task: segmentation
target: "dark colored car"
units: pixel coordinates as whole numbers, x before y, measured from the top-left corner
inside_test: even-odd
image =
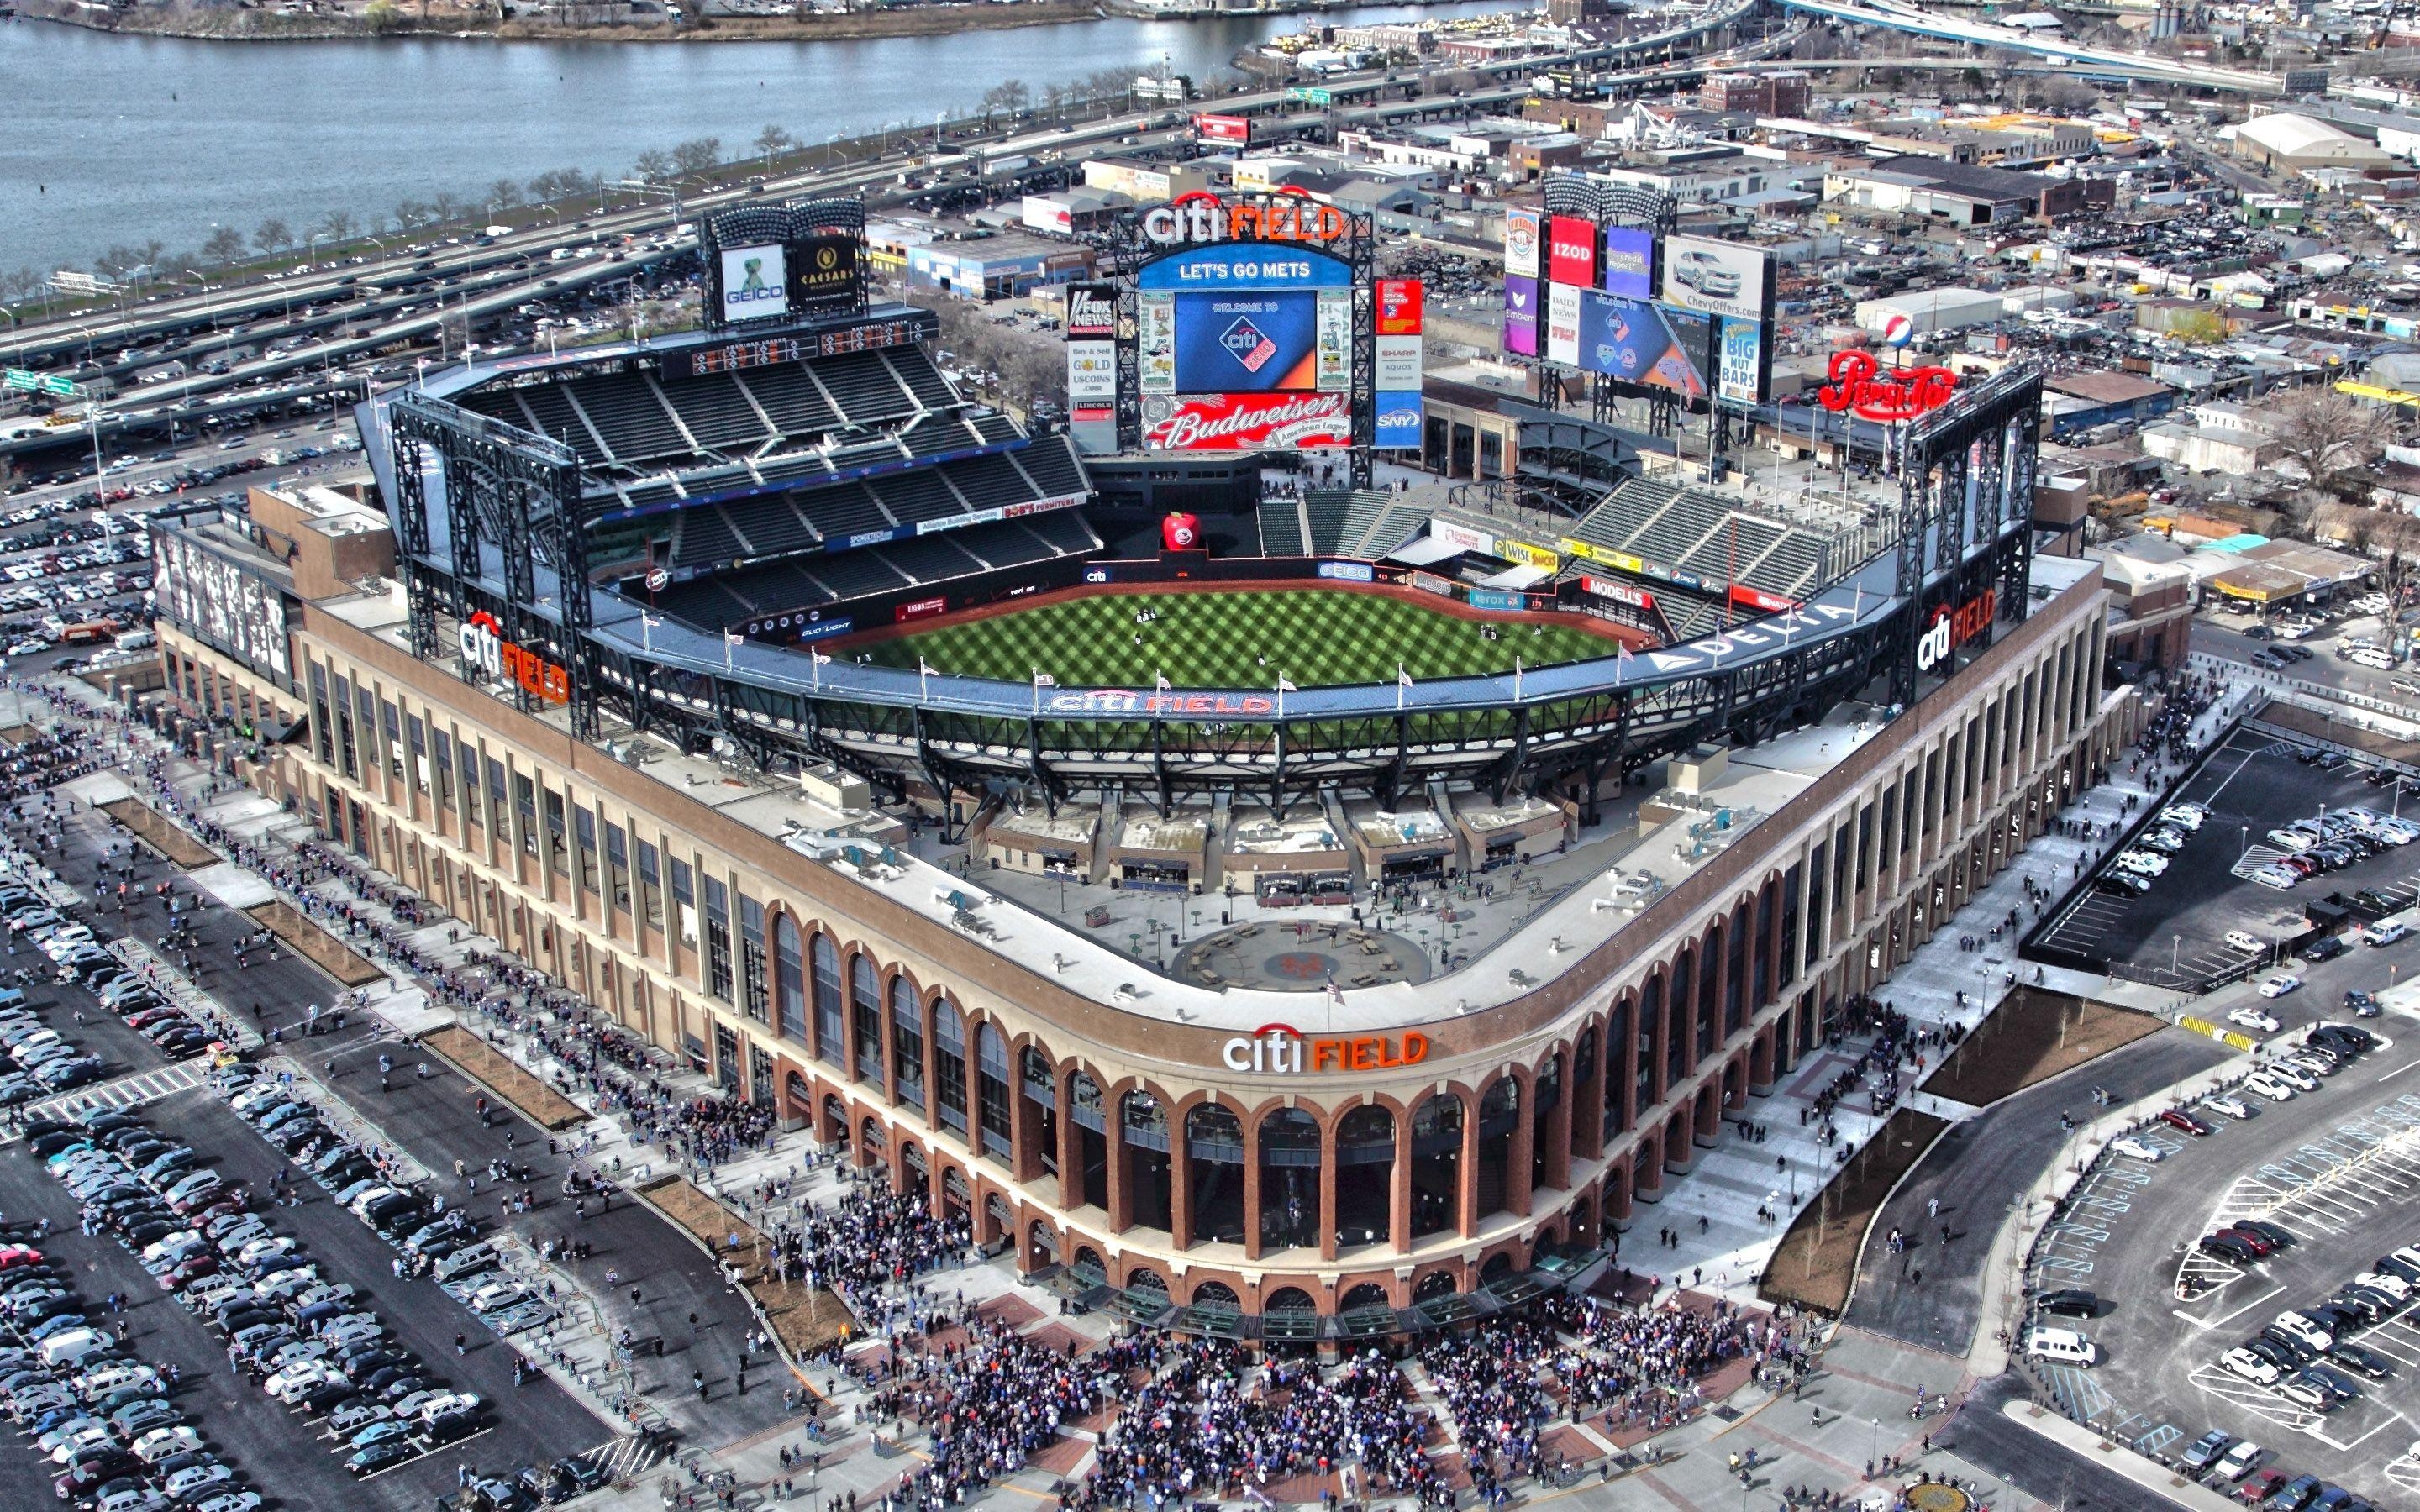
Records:
[[[2259,1503],[2262,1512],[2301,1512],[2318,1498],[2323,1488],[2323,1483],[2316,1476],[2304,1474],[2296,1476],[2279,1487]]]
[[[2204,1136],[2213,1133],[2213,1126],[2199,1119],[2178,1108],[2168,1108],[2159,1115],[2160,1119],[2173,1128],[2195,1136]]]
[[[2230,1227],[2236,1231],[2255,1235],[2266,1241],[2275,1247],[2282,1248],[2294,1242],[2294,1236],[2288,1230],[2265,1220],[2241,1219]]]
[[[417,1456],[421,1451],[415,1446],[400,1441],[389,1441],[357,1452],[344,1461],[345,1470],[357,1477],[367,1476],[404,1462]]]
[[[2254,1263],[2259,1258],[2257,1252],[2240,1236],[2232,1233],[2217,1233],[2202,1237],[2196,1246],[2201,1252],[2213,1257],[2246,1265]]]
[[[2338,1341],[2326,1352],[2326,1360],[2373,1380],[2383,1380],[2392,1374],[2392,1364],[2385,1357],[2353,1343]]]
[[[2039,1294],[2032,1301],[2032,1305],[2042,1312],[2086,1318],[2095,1317],[2101,1304],[2096,1293],[2084,1288],[2062,1288]]]

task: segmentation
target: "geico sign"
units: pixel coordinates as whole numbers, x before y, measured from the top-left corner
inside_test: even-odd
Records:
[[[1415,1032],[1400,1037],[1378,1036],[1307,1038],[1289,1026],[1269,1024],[1249,1035],[1231,1038],[1222,1047],[1222,1062],[1231,1072],[1270,1074],[1296,1074],[1327,1071],[1379,1071],[1416,1064],[1424,1060],[1430,1047],[1427,1036]]]
[[[1145,212],[1141,222],[1144,238],[1155,244],[1171,245],[1229,241],[1278,241],[1326,244],[1344,239],[1351,231],[1350,216],[1341,210],[1295,194],[1230,203],[1204,192],[1184,196]]]
[[[1920,671],[1929,672],[1947,659],[1953,650],[1974,637],[1991,623],[1996,611],[1996,590],[1988,590],[1954,609],[1945,605],[1935,611],[1935,618],[1918,638],[1916,660]]]
[[[553,703],[568,702],[568,683],[566,670],[501,637],[501,625],[489,612],[476,611],[461,625],[458,638],[459,653],[465,664],[493,678],[509,679],[529,691]]]

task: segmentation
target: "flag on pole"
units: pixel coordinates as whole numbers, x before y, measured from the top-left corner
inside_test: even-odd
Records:
[[[1282,720],[1284,714],[1284,695],[1291,691],[1298,691],[1298,687],[1281,673],[1276,679],[1277,707],[1278,717]]]
[[[1156,690],[1161,692],[1168,692],[1172,690],[1172,685],[1163,672],[1155,671],[1155,683]]]
[[[1633,656],[1626,641],[1617,640],[1618,652],[1617,658],[1618,666],[1618,673],[1626,672]]]
[[[1414,681],[1403,664],[1399,661],[1396,700],[1396,707],[1399,711],[1404,706],[1404,693],[1414,686]]]
[[[833,658],[829,655],[810,646],[811,667],[814,687],[819,691],[821,667],[830,662]]]
[[[1298,687],[1288,679],[1281,675],[1277,679],[1277,687],[1280,692],[1299,691]]]
[[[919,657],[918,673],[920,685],[919,696],[921,702],[926,696],[926,681],[931,675],[936,675],[936,671],[920,653]]]
[[[723,634],[726,670],[731,669],[734,649],[744,642],[746,638],[744,632],[726,628]]]
[[[1032,671],[1032,710],[1038,714],[1040,691],[1046,687],[1056,687],[1056,678],[1036,669]]]
[[[1855,590],[1855,596],[1853,609],[1853,625],[1862,618],[1862,605],[1863,590],[1859,585]]]
[[[1521,700],[1524,671],[1521,657],[1516,655],[1514,673],[1514,698],[1516,702]]]
[[[662,622],[659,618],[642,611],[643,646],[646,651],[652,652],[651,630]]]

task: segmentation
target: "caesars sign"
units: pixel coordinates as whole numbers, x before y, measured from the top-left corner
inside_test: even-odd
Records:
[[[558,703],[567,702],[569,691],[566,670],[501,637],[501,624],[487,610],[473,613],[459,627],[458,641],[459,654],[465,665],[493,679],[508,680],[546,701]]]
[[[1996,590],[1988,590],[1954,607],[1945,604],[1935,610],[1932,621],[1917,639],[1916,660],[1918,670],[1929,673],[1948,658],[1952,652],[1990,625],[1996,612]]]
[[[1232,1072],[1268,1074],[1295,1074],[1333,1071],[1368,1072],[1388,1070],[1421,1063],[1431,1048],[1427,1036],[1414,1031],[1401,1036],[1309,1037],[1284,1025],[1266,1025],[1249,1034],[1230,1038],[1222,1046],[1221,1058],[1225,1067]]]

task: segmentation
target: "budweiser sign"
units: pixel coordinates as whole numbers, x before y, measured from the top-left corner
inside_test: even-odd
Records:
[[[1150,450],[1301,449],[1345,447],[1352,443],[1349,397],[1342,393],[1238,393],[1147,400],[1144,417],[1144,444]]]
[[[1842,350],[1832,354],[1827,375],[1830,381],[1819,390],[1818,398],[1823,408],[1833,412],[1849,411],[1858,417],[1884,423],[1910,421],[1936,409],[1953,396],[1957,375],[1938,365],[1885,370],[1872,354],[1860,350]]]

